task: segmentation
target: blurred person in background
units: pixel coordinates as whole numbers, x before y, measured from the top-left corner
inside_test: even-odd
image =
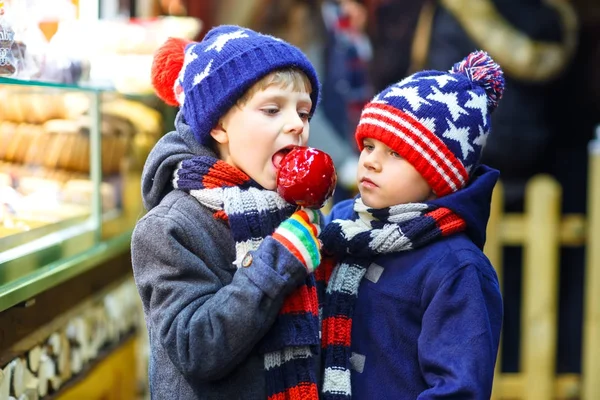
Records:
[[[280,37],[301,48],[309,57],[315,66],[323,84],[322,91],[322,99],[311,122],[313,133],[309,140],[309,145],[327,151],[332,157],[338,173],[338,184],[333,199],[333,203],[352,197],[356,192],[356,185],[355,181],[358,152],[354,139],[354,133],[363,106],[371,97],[373,93],[368,77],[368,66],[372,55],[370,42],[365,32],[367,17],[366,6],[359,0],[260,0],[255,7],[255,12],[248,24],[253,29]]]
[[[412,60],[411,51],[417,32],[417,26],[419,22],[427,12],[424,7],[428,0],[369,0],[367,4],[368,8],[368,26],[367,31],[371,40],[373,51],[372,61],[369,67],[371,81],[375,91],[381,91],[393,82],[398,82],[411,73],[416,72],[422,65],[412,68],[411,66]]]

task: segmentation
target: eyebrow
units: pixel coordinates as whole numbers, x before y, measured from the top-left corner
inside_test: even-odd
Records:
[[[277,101],[282,102],[290,100],[288,96],[281,94],[270,94],[260,99],[261,102],[270,101]],[[303,104],[312,105],[312,101],[309,97],[308,99],[304,99],[300,98],[298,102],[299,104]]]

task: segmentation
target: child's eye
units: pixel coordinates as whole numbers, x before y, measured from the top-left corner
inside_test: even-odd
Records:
[[[271,115],[276,115],[279,111],[279,109],[274,107],[270,107],[272,108],[265,108],[261,110],[266,114]]]
[[[370,144],[363,144],[363,149],[369,151],[369,152],[374,150],[374,146]]]
[[[392,157],[400,159],[403,157],[398,153],[394,151],[391,152]]]
[[[310,121],[311,118],[310,113],[306,112],[298,112],[298,114],[302,120],[306,122],[306,121]]]

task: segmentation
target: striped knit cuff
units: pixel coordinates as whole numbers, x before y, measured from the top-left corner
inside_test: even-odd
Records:
[[[319,234],[319,215],[316,210],[308,209],[303,209],[296,212],[289,218],[281,223],[273,234],[273,238],[282,244],[297,258],[302,262],[307,269],[309,273],[313,272],[318,266],[320,262],[320,247],[317,238]]]

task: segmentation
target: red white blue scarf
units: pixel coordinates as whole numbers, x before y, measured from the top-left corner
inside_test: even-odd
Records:
[[[278,226],[295,211],[295,206],[286,202],[274,191],[265,190],[242,171],[220,160],[211,157],[199,156],[183,161],[175,172],[173,186],[189,193],[201,203],[214,211],[215,217],[228,222],[236,245],[236,264],[239,268],[241,261],[248,251],[255,250],[266,236],[271,235]],[[311,273],[302,285],[286,299],[277,319],[269,332],[259,345],[260,351],[264,354],[267,395],[269,400],[299,399],[306,400],[318,400],[314,356],[319,353],[319,335],[318,304],[314,277]]]

